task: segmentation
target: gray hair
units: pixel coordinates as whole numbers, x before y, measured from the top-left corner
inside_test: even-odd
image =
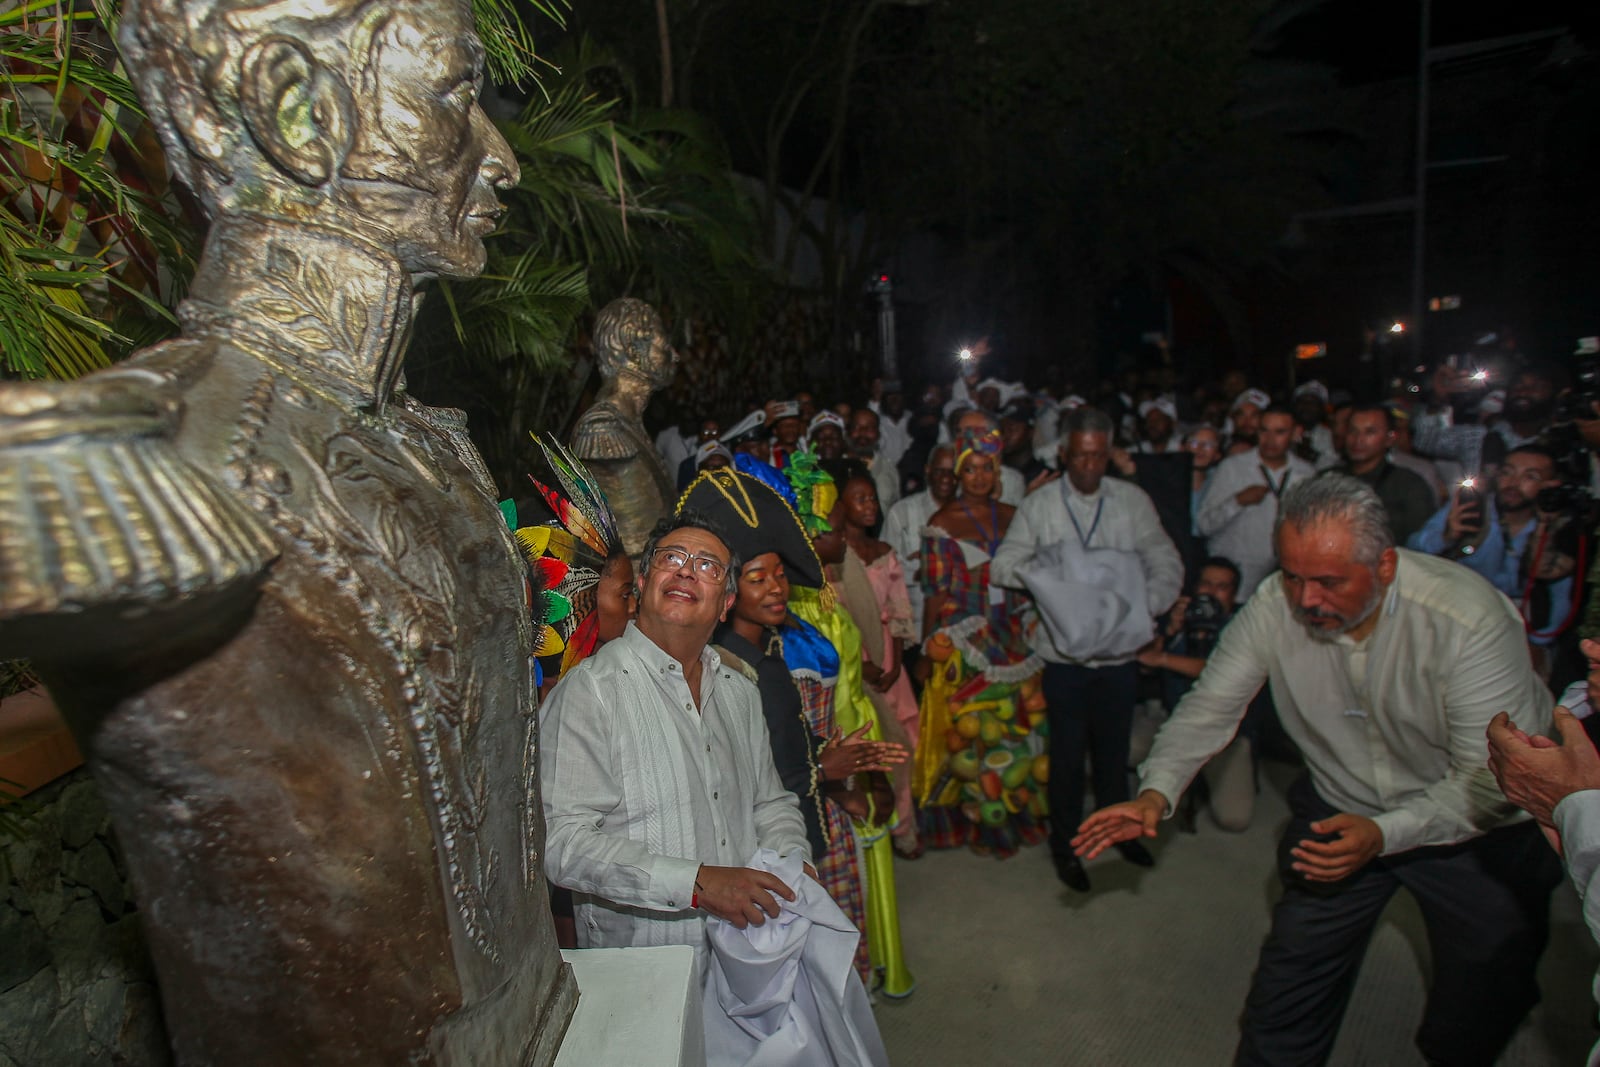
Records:
[[[699,529],[717,538],[728,551],[729,561],[725,579],[725,594],[735,596],[742,567],[744,561],[717,521],[699,510],[691,507],[681,509],[674,515],[660,519],[652,529],[641,553],[637,577],[642,581],[651,571],[655,552],[661,540],[668,535],[679,530],[688,528]]]
[[[1369,566],[1376,566],[1383,552],[1394,547],[1394,540],[1387,513],[1377,493],[1363,482],[1351,476],[1329,472],[1292,486],[1280,499],[1273,541],[1286,523],[1302,529],[1327,522],[1344,526],[1351,531],[1356,561]]]
[[[1114,425],[1109,415],[1100,409],[1088,406],[1079,406],[1068,413],[1061,427],[1061,437],[1063,448],[1066,443],[1066,438],[1075,433],[1113,435]]]

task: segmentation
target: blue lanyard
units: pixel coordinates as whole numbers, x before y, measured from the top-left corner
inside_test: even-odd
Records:
[[[1101,520],[1105,499],[1103,495],[1097,503],[1095,513],[1087,535],[1085,535],[1081,526],[1072,509],[1070,492],[1067,488],[1067,479],[1062,479],[1062,490],[1063,504],[1072,523],[1083,548],[1087,549],[1096,531]]]

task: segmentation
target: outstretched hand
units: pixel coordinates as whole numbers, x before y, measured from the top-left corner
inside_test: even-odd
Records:
[[[1092,860],[1112,845],[1144,837],[1156,837],[1158,825],[1168,806],[1167,798],[1155,790],[1145,790],[1134,800],[1111,805],[1096,811],[1083,821],[1071,843],[1076,856]]]
[[[695,885],[699,907],[741,929],[751,925],[763,925],[768,917],[777,917],[782,909],[774,894],[792,902],[796,895],[783,881],[770,873],[749,868],[702,865],[697,873]]]

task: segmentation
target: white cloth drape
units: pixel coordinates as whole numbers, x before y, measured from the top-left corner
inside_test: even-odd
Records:
[[[859,933],[821,885],[805,874],[798,853],[781,859],[771,849],[759,849],[746,866],[771,872],[796,891],[796,901],[780,900],[781,915],[742,930],[715,916],[706,920],[710,954],[704,997],[707,1067],[887,1067],[888,1059],[864,989],[852,965]]]

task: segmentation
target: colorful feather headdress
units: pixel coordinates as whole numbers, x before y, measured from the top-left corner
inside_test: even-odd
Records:
[[[596,587],[608,560],[623,551],[615,519],[602,490],[584,465],[552,437],[548,442],[535,437],[565,495],[530,475],[532,482],[561,525],[523,526],[513,532],[532,569],[533,594],[530,608],[535,626],[535,656],[547,656],[562,652],[561,673],[593,652],[597,638]]]
[[[827,517],[832,511],[838,497],[838,489],[830,475],[819,467],[815,453],[807,447],[792,452],[782,472],[796,496],[795,510],[809,537],[832,530]]]

